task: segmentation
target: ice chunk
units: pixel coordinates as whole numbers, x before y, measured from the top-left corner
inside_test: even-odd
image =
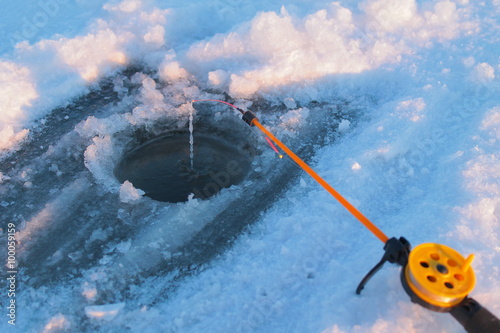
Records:
[[[43,333],[54,332],[60,332],[64,331],[64,332],[70,329],[70,323],[65,316],[59,313],[53,317],[49,321],[44,328]]]
[[[492,66],[487,63],[480,63],[474,67],[473,78],[477,80],[479,82],[484,83],[493,81],[495,78],[495,70]]]
[[[108,134],[119,132],[125,128],[129,125],[124,116],[118,114],[114,114],[109,117],[99,119],[93,116],[90,116],[85,120],[81,122],[75,127],[75,131],[81,136],[85,138],[91,138],[95,136],[104,136]]]
[[[168,82],[177,80],[185,78],[188,76],[188,72],[180,66],[179,62],[175,61],[171,59],[167,56],[160,66],[159,71],[160,78],[164,81]]]
[[[115,318],[124,307],[126,303],[114,303],[116,304],[99,305],[93,306],[89,306],[85,307],[85,313],[88,318],[91,319],[110,321]]]
[[[0,61],[0,85],[2,88],[0,91],[0,112],[1,116],[0,123],[0,149],[10,149],[26,137],[28,131],[22,129],[23,122],[32,119],[37,115],[30,115],[26,110],[38,96],[38,92],[33,81],[33,76],[28,68],[11,62]]]
[[[131,182],[127,181],[125,181],[122,185],[120,189],[120,200],[125,203],[130,203],[135,201],[141,198],[145,193],[145,192],[139,189],[136,189]]]
[[[148,43],[155,44],[159,47],[163,46],[165,42],[165,29],[164,27],[160,25],[156,25],[151,28],[144,36],[144,41]]]
[[[27,128],[18,132],[14,131],[13,126],[5,126],[4,130],[0,128],[0,149],[6,149],[4,150],[11,149],[16,150],[19,145],[23,140],[27,138],[29,131]]]
[[[280,117],[281,124],[280,126],[285,128],[290,131],[289,136],[297,129],[306,124],[307,119],[310,114],[310,110],[307,108],[300,108],[295,110],[289,111],[284,115]]]
[[[93,143],[85,150],[84,156],[85,158],[84,163],[86,167],[93,175],[100,185],[104,186],[105,190],[108,191],[117,192],[119,188],[120,184],[113,174],[113,171],[120,153],[116,146],[116,142],[110,135],[106,135],[103,137],[97,136],[92,139]]]
[[[350,126],[350,122],[349,120],[343,119],[340,123],[338,128],[340,132],[347,132],[349,130]]]
[[[231,76],[230,93],[236,97],[243,98],[248,98],[257,92],[260,86],[257,82],[253,81],[237,75],[233,74]]]
[[[116,246],[116,250],[122,253],[124,253],[128,252],[132,244],[130,240],[117,244],[119,245]]]
[[[127,56],[122,50],[122,44],[126,42],[127,38],[126,34],[116,33],[109,29],[104,29],[97,32],[82,36],[75,37],[74,39],[66,40],[58,44],[51,41],[46,41],[42,42],[47,48],[51,47],[56,48],[62,61],[76,70],[85,81],[90,82],[94,81],[99,78],[106,69],[110,69],[118,65],[125,65],[128,61]],[[87,52],[80,52],[83,48]]]
[[[97,296],[97,289],[95,284],[93,283],[85,282],[82,287],[82,295],[88,300],[94,300]]]
[[[226,71],[222,70],[217,70],[208,73],[208,79],[210,84],[214,87],[218,88],[223,86],[226,85],[229,79],[229,75]]]
[[[95,230],[94,230],[88,241],[90,243],[97,240],[101,241],[105,241],[107,239],[108,235],[107,231],[102,229],[103,228],[99,228]]]
[[[297,104],[293,98],[289,97],[288,97],[284,99],[284,103],[287,108],[290,109],[295,109],[297,108]]]

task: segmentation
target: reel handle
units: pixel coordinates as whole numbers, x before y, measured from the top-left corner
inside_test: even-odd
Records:
[[[384,248],[384,254],[382,258],[369,272],[363,279],[359,284],[356,290],[356,294],[360,294],[368,282],[383,266],[385,262],[395,263],[403,267],[405,266],[408,260],[408,256],[411,250],[411,246],[408,240],[403,237],[398,238],[392,237],[385,243]]]
[[[468,333],[496,333],[500,332],[500,320],[493,314],[472,298],[466,296],[466,299],[456,306],[451,309],[450,313],[464,328]]]

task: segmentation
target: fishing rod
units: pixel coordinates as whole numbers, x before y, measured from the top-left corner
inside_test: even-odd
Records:
[[[256,115],[250,110],[246,111],[230,103],[215,99],[192,100],[192,102],[216,102],[225,104],[239,111],[242,115],[242,119],[249,125],[257,128],[263,133],[273,149],[278,152],[269,140],[273,142],[352,214],[361,223],[384,244],[384,253],[381,260],[369,271],[359,284],[356,290],[356,294],[360,294],[368,282],[383,266],[387,261],[401,266],[400,280],[404,290],[409,296],[411,301],[432,311],[451,314],[464,328],[468,333],[500,333],[500,320],[477,301],[468,296],[475,286],[476,280],[474,271],[471,265],[474,258],[473,254],[465,258],[457,251],[445,245],[434,243],[427,243],[421,244],[412,249],[409,241],[405,238],[388,237],[373,223],[320,176],[306,163],[262,125]]]

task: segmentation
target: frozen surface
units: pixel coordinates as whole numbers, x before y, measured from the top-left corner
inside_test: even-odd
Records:
[[[18,276],[16,327],[9,324],[4,313],[0,325],[1,332],[330,332],[462,332],[451,316],[431,312],[411,303],[400,285],[398,268],[388,265],[372,279],[360,297],[354,294],[357,284],[382,255],[382,244],[304,173],[286,181],[284,171],[294,170],[289,160],[277,158],[258,133],[248,128],[223,106],[191,105],[193,99],[230,97],[239,107],[255,109],[264,124],[305,156],[315,169],[389,236],[406,236],[414,246],[427,242],[445,243],[465,255],[474,253],[477,284],[472,296],[500,316],[500,186],[499,1],[416,1],[412,0],[318,1],[289,0],[279,4],[267,1],[214,0],[206,1],[78,1],[46,0],[3,3],[0,17],[0,209],[3,213],[0,258],[6,260],[8,222],[16,225]],[[129,182],[119,183],[112,172],[122,153],[146,139],[175,128],[187,129],[192,110],[196,119],[207,120],[210,127],[247,138],[256,148],[252,179],[205,201],[194,199],[182,204],[163,204],[147,198]],[[231,233],[231,216],[245,223],[243,195],[258,204],[242,234],[218,252],[203,254],[202,232]],[[192,247],[199,252],[195,264],[184,263],[183,252]],[[2,310],[10,299],[1,296]]]

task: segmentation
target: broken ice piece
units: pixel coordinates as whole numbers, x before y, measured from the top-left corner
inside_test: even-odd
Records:
[[[110,321],[117,316],[120,311],[125,307],[125,303],[117,303],[115,304],[99,305],[93,306],[89,306],[85,307],[85,312],[88,318],[91,319]]]

